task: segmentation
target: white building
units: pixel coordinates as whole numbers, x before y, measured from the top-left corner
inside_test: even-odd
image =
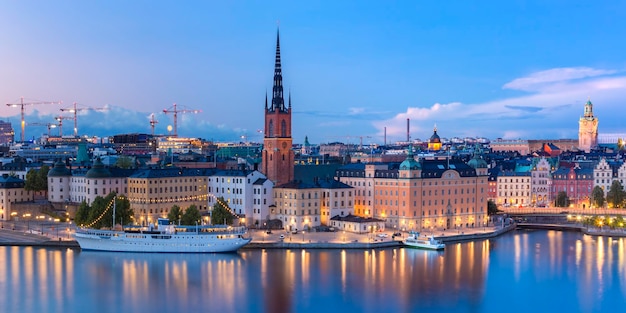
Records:
[[[551,201],[550,197],[551,183],[552,182],[551,173],[552,172],[551,165],[546,158],[541,158],[536,164],[531,171],[531,197],[530,201],[531,205],[541,206],[545,206],[549,205]]]
[[[531,181],[530,172],[523,172],[503,171],[498,175],[497,182],[497,189],[498,187],[496,203],[499,205],[509,206],[528,206],[530,203],[530,199]]]

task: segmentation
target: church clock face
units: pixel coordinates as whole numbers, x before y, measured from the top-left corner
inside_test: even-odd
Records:
[[[285,142],[284,143],[283,141],[282,146],[284,149],[287,147],[287,143]]]

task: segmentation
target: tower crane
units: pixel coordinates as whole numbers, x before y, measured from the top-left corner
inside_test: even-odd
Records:
[[[151,128],[151,132],[154,137],[155,130],[155,126],[158,122],[159,121],[155,119],[155,115],[153,112],[150,116],[150,121],[149,121]]]
[[[62,102],[60,101],[46,101],[28,102],[24,102],[24,97],[21,97],[19,103],[6,103],[7,106],[14,107],[21,107],[21,131],[20,138],[22,142],[24,141],[25,131],[24,109],[25,104],[26,105],[48,104],[62,104]]]
[[[69,112],[74,114],[74,136],[78,136],[77,129],[77,112],[82,111],[92,110],[93,111],[103,111],[108,109],[106,107],[100,108],[87,107],[81,108],[77,108],[77,104],[78,103],[74,102],[72,107],[59,109],[63,112]]]
[[[66,119],[74,119],[74,117],[68,116],[58,116],[54,118],[60,123],[58,125],[59,129],[59,136],[62,136],[62,132],[63,120]]]
[[[47,126],[48,132],[48,137],[52,136],[51,135],[51,128],[55,128],[59,125],[52,123],[48,123],[34,122],[32,123],[28,123],[29,126]]]
[[[174,102],[173,106],[168,109],[164,109],[163,112],[166,114],[173,113],[174,119],[174,137],[177,137],[177,114],[180,113],[200,113],[201,111],[202,110],[186,109],[178,109],[176,102],[175,104]]]

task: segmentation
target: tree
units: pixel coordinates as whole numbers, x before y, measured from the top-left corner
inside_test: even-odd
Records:
[[[83,200],[80,205],[76,213],[74,220],[75,224],[79,226],[86,224],[88,220],[89,212],[90,207],[87,205],[86,201]]]
[[[121,156],[117,159],[116,164],[116,166],[120,168],[127,169],[133,168],[134,162],[133,158],[132,158],[129,156]]]
[[[39,170],[33,169],[29,170],[26,176],[25,189],[31,191],[47,191],[48,187],[47,180],[47,176],[49,169],[48,165],[43,165]]]
[[[122,225],[131,223],[134,212],[130,207],[130,203],[126,197],[116,197],[116,192],[111,192],[104,198],[100,196],[96,197],[90,206],[84,200],[81,204],[77,212],[75,222],[78,225],[87,225],[91,228],[99,229],[100,228],[111,228],[113,225],[113,208],[115,204],[115,224],[122,224]],[[115,199],[115,203],[113,203],[114,197]]]
[[[232,225],[234,217],[231,210],[226,202],[223,197],[219,197],[216,203],[213,208],[211,215],[211,224],[216,225],[221,224]]]
[[[501,211],[499,210],[498,209],[496,204],[493,200],[489,200],[488,203],[488,209],[487,211],[488,215],[494,215]]]
[[[555,202],[555,206],[558,207],[565,207],[569,206],[569,200],[566,192],[565,191],[562,191],[558,192]]]
[[[595,186],[592,191],[591,199],[592,203],[595,207],[600,208],[604,206],[605,198],[603,189],[599,186]]]
[[[614,180],[607,194],[606,200],[609,205],[614,208],[618,208],[623,207],[623,203],[626,196],[622,185],[620,181],[616,180]]]
[[[181,222],[182,217],[183,213],[181,209],[178,205],[173,205],[170,210],[167,216],[168,219],[175,224],[177,224]]]
[[[182,214],[181,223],[183,225],[195,225],[195,224],[200,222],[201,218],[201,215],[199,211],[196,206],[197,205],[190,205],[185,211],[183,215]]]

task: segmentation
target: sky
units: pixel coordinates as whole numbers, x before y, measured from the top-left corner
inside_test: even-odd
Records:
[[[476,137],[516,139],[545,139],[578,138],[578,122],[588,98],[593,102],[601,133],[626,133],[623,123],[626,89],[626,1],[216,1],[43,1],[0,1],[0,101],[7,103],[59,101],[63,104],[26,104],[26,140],[48,132],[36,123],[54,123],[54,116],[69,115],[59,109],[78,105],[78,135],[105,136],[127,133],[150,133],[150,114],[159,121],[154,132],[166,135],[168,125],[174,125],[173,116],[162,112],[177,103],[179,110],[202,110],[199,113],[178,113],[178,135],[218,141],[262,141],[266,91],[271,94],[277,28],[280,32],[283,84],[292,97],[293,143],[303,143],[306,135],[311,142],[383,143],[386,128],[387,142],[406,140],[406,119],[410,120],[410,139],[428,140],[436,124],[440,137]],[[0,119],[11,121],[19,141],[20,107],[0,106]],[[73,120],[63,120],[63,134],[73,134]]]

